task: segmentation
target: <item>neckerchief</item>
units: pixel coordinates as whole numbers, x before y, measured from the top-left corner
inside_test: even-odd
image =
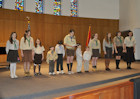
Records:
[[[118,40],[119,38],[120,43],[122,43],[122,41],[121,37],[118,37],[117,35]]]
[[[17,40],[13,40],[15,50],[17,48],[16,41]]]
[[[26,39],[28,42],[29,48],[30,46],[30,38],[28,39],[27,37]]]
[[[130,42],[132,39],[132,37],[130,37]]]
[[[98,46],[98,40],[94,40],[96,41],[96,46]]]

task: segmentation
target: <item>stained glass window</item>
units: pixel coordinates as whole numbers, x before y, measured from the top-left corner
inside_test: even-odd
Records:
[[[24,9],[24,0],[15,0],[15,10],[23,11]]]
[[[35,0],[35,12],[38,13],[43,13],[43,0]]]
[[[71,9],[70,7],[71,13],[72,18],[73,17],[77,17],[77,9],[78,1],[76,0],[70,0],[71,4]]]
[[[54,0],[53,7],[54,11],[54,15],[61,15],[61,0]]]
[[[2,1],[4,0],[0,0],[0,8],[2,8]]]

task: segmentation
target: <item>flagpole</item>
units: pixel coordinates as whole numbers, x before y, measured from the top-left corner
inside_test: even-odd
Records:
[[[30,17],[29,16],[25,17],[27,18],[28,26],[28,30],[30,30]]]

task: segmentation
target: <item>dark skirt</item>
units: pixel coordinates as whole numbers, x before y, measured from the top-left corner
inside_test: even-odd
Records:
[[[100,56],[99,51],[99,49],[92,49],[92,57],[99,57]]]
[[[115,53],[115,56],[122,56],[123,54],[123,47],[117,47],[117,49],[118,53]]]
[[[105,58],[110,58],[108,59],[112,58],[112,48],[110,48],[106,47],[106,53]]]
[[[22,57],[22,61],[25,62],[32,62],[32,50],[23,50],[24,57]]]
[[[74,56],[75,54],[75,50],[73,49],[66,49],[66,52],[67,56]]]
[[[123,59],[125,60],[123,61],[130,62],[134,62],[135,61],[134,52],[134,48],[132,47],[126,47],[126,51],[127,51],[124,55]]]
[[[34,57],[34,63],[37,64],[41,64],[42,62],[42,54],[35,54]]]
[[[20,60],[19,59],[18,50],[9,50],[7,57],[7,62],[14,62],[12,63],[16,62],[19,62]]]

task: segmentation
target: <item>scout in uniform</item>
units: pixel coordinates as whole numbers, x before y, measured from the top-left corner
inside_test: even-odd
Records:
[[[125,60],[127,63],[127,69],[131,69],[131,63],[135,61],[135,57],[134,56],[136,43],[135,38],[133,36],[133,32],[129,31],[131,32],[129,32],[127,37],[125,37],[124,44],[124,52],[126,53]]]
[[[111,37],[111,33],[107,33],[107,34],[103,41],[103,49],[105,57],[105,62],[106,70],[109,71],[110,71],[109,65],[110,63],[110,59],[112,58],[112,54],[114,54],[114,48],[113,43]]]
[[[58,56],[56,52],[54,51],[54,47],[50,47],[50,49],[47,54],[46,61],[49,65],[49,75],[55,75],[54,69],[55,61],[57,60]]]
[[[117,32],[117,34],[114,38],[114,47],[116,59],[116,69],[120,69],[119,66],[119,62],[120,64],[121,57],[123,54],[123,49],[124,39],[121,35],[121,32]]]
[[[101,45],[99,40],[98,39],[98,34],[97,33],[95,34],[94,35],[92,40],[90,40],[89,45],[90,49],[92,53],[92,64],[93,70],[94,70],[98,69],[96,68],[97,64],[97,61],[100,55],[101,51]]]
[[[75,52],[75,47],[77,46],[76,43],[76,39],[74,35],[74,30],[70,30],[69,34],[65,36],[64,40],[64,44],[66,47],[67,61],[68,74],[73,74],[72,69],[73,64],[73,60]]]
[[[21,52],[22,60],[24,63],[24,68],[25,76],[30,76],[30,62],[32,62],[32,52],[34,48],[34,42],[32,36],[31,38],[31,34],[29,30],[26,30],[24,35],[25,36],[21,38],[20,45]]]
[[[16,74],[16,63],[19,62],[19,57],[18,52],[19,46],[19,42],[16,38],[17,36],[16,32],[12,32],[8,41],[7,42],[6,46],[7,60],[10,64],[10,74],[11,78],[17,78],[18,76]]]
[[[39,68],[38,72],[39,70],[38,75],[41,75],[40,69],[41,71],[41,65],[42,61],[44,58],[44,50],[45,52],[44,46],[41,45],[41,43],[40,39],[36,39],[35,43],[35,47],[33,53],[34,69],[34,76],[37,76],[36,69],[37,64],[39,67]]]

